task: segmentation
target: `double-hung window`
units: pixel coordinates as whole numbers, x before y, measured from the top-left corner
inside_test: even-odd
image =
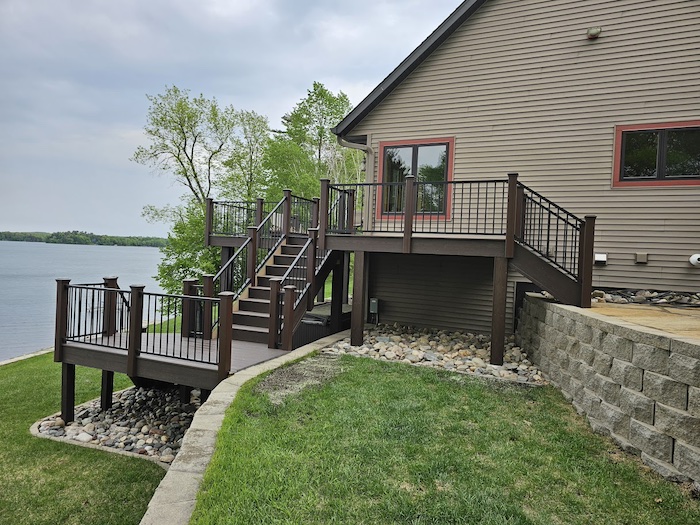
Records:
[[[382,157],[380,180],[383,184],[382,189],[382,214],[398,214],[404,212],[405,192],[405,177],[414,175],[417,185],[417,194],[416,211],[423,214],[445,214],[447,209],[447,183],[452,177],[451,157],[454,145],[454,139],[435,139],[422,141],[381,143],[380,149]]]
[[[614,186],[644,186],[700,184],[700,122],[691,122],[687,123],[672,123],[656,125],[617,126],[616,134]]]

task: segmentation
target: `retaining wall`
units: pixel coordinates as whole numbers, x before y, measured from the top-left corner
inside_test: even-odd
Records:
[[[553,303],[528,295],[521,310],[518,331],[521,345],[550,381],[558,387],[579,412],[585,414],[595,431],[608,435],[624,449],[641,456],[643,462],[673,481],[700,480],[700,340],[680,337],[598,314],[591,310]]]

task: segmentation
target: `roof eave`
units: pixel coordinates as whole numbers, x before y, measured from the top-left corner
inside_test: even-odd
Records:
[[[452,14],[381,82],[373,91],[336,126],[331,130],[335,135],[344,136],[348,133],[388,95],[459,27],[471,17],[487,0],[465,0]]]

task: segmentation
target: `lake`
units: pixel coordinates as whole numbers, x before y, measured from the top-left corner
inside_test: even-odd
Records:
[[[0,361],[53,346],[55,324],[56,278],[68,278],[73,283],[99,283],[106,276],[118,276],[120,288],[128,288],[130,284],[146,284],[146,291],[161,292],[154,278],[161,255],[157,248],[146,247],[92,246],[0,241]]]

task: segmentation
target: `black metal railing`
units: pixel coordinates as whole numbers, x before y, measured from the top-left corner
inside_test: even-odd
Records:
[[[290,195],[290,233],[306,234],[309,228],[315,227],[315,209],[317,202],[297,196]]]
[[[212,214],[211,235],[247,236],[247,227],[255,225],[256,219],[256,202],[236,201],[213,201]]]
[[[522,184],[518,183],[519,207],[515,236],[515,240],[533,250],[576,280],[579,276],[580,252],[580,237],[584,222],[573,214],[562,207]]]
[[[242,246],[238,248],[232,257],[224,264],[213,278],[213,290],[215,294],[224,291],[232,291],[235,295],[234,300],[237,299],[245,288],[251,281],[247,271],[247,263],[249,259],[249,252],[252,248],[252,239],[248,238]]]
[[[129,292],[116,289],[106,288],[103,283],[97,283],[93,285],[69,285],[68,290],[68,298],[66,340],[80,342],[89,342],[95,345],[111,348],[127,349],[128,340],[126,333],[129,329]]]
[[[274,252],[284,239],[285,235],[284,229],[285,199],[282,199],[267,215],[256,229],[255,233],[256,237],[254,245],[255,247],[255,273],[259,272]]]

